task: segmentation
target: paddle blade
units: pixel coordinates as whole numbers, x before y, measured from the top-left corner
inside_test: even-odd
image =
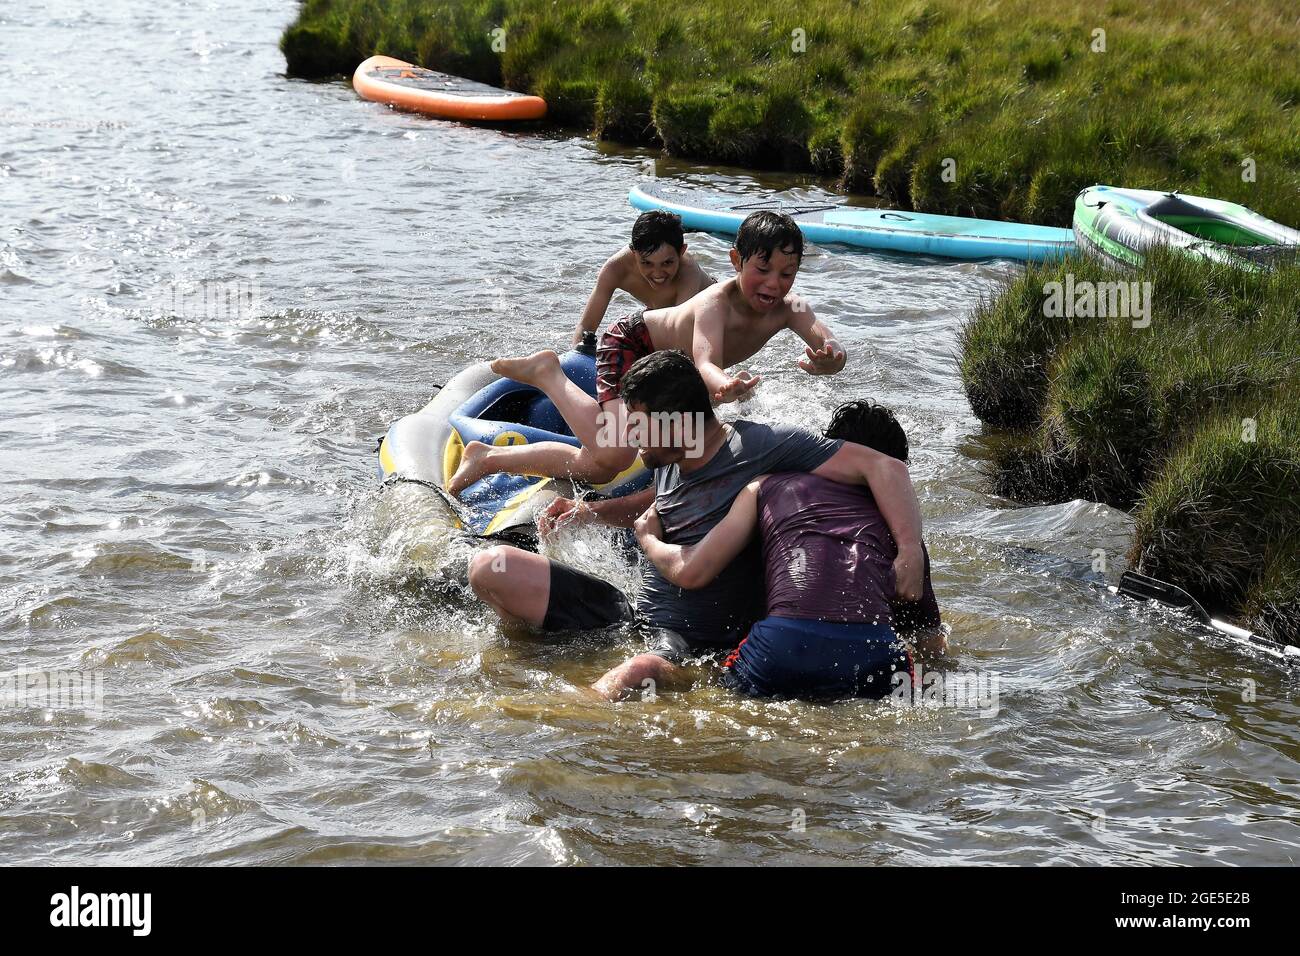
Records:
[[[1201,623],[1220,633],[1250,646],[1264,650],[1292,666],[1300,666],[1300,648],[1280,643],[1231,624],[1212,618],[1200,603],[1183,589],[1175,585],[1132,571],[1126,571],[1122,576],[1119,585],[1111,590],[1128,597],[1153,601],[1190,613]]]
[[[1125,571],[1121,577],[1118,587],[1118,592],[1128,597],[1151,600],[1179,609],[1187,611],[1203,624],[1210,624],[1212,618],[1202,605],[1185,590],[1175,585],[1152,578],[1134,571]]]

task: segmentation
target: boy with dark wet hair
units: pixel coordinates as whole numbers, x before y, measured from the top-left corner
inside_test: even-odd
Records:
[[[905,431],[891,410],[870,400],[854,400],[840,405],[834,410],[824,434],[826,438],[853,442],[873,449],[905,463],[909,461],[909,441]],[[919,601],[891,600],[893,627],[898,634],[910,638],[925,656],[942,653],[947,642],[939,631],[940,617],[930,578],[930,560],[927,551],[922,543],[924,559],[924,594]]]
[[[909,460],[909,445],[906,433],[891,410],[870,400],[855,400],[840,405],[833,412],[829,423],[824,433],[827,438],[849,440],[865,445],[904,462]]]
[[[635,221],[628,246],[611,256],[602,267],[573,336],[573,346],[581,345],[589,334],[593,338],[604,318],[614,293],[619,290],[627,292],[649,309],[665,308],[683,303],[711,284],[713,280],[688,253],[679,215],[661,210],[651,210],[641,214]]]
[[[745,371],[732,376],[725,370],[751,358],[777,333],[788,328],[805,341],[804,355],[796,363],[810,375],[837,374],[846,364],[846,354],[805,301],[791,291],[803,255],[803,235],[790,217],[769,211],[754,212],[741,224],[730,257],[736,275],[710,286],[682,305],[637,313],[614,324],[602,338],[597,353],[597,395],[595,400],[565,376],[556,353],[548,349],[526,357],[496,360],[491,366],[498,374],[539,388],[553,401],[582,447],[553,442],[497,447],[471,441],[447,489],[454,496],[485,475],[501,472],[571,478],[597,485],[611,481],[634,464],[637,452],[628,440],[628,415],[620,394],[621,378],[638,359],[660,350],[676,349],[693,358],[714,404],[746,398],[761,379]]]

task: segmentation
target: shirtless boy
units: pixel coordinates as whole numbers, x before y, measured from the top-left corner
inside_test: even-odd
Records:
[[[573,346],[581,345],[586,334],[594,335],[603,320],[613,295],[618,289],[627,292],[651,310],[682,304],[714,281],[687,252],[680,217],[662,210],[651,210],[641,214],[634,223],[629,245],[610,257],[602,267],[573,336]]]
[[[627,412],[619,394],[621,378],[637,359],[659,350],[674,349],[692,356],[715,404],[745,398],[761,380],[746,371],[733,376],[725,370],[749,359],[782,329],[790,329],[806,342],[805,355],[797,361],[802,370],[812,375],[835,374],[844,367],[847,356],[806,302],[791,292],[803,252],[803,235],[790,217],[766,211],[752,213],[741,226],[730,256],[736,274],[726,281],[712,285],[681,305],[637,313],[615,323],[603,336],[597,354],[597,395],[594,400],[564,374],[555,351],[545,350],[526,357],[496,360],[491,366],[498,374],[540,388],[554,403],[583,447],[553,442],[500,447],[470,442],[447,490],[455,495],[485,475],[500,472],[572,478],[594,484],[609,482],[633,464],[638,450],[627,441]]]

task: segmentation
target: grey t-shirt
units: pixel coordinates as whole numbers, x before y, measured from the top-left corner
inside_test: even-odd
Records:
[[[817,469],[837,451],[842,443],[792,426],[760,424],[741,420],[731,423],[727,439],[705,466],[683,477],[677,464],[655,470],[656,504],[667,544],[691,545],[698,542],[726,515],[739,492],[757,476],[774,472],[807,472]],[[653,626],[673,630],[701,649],[735,646],[751,623],[764,614],[764,581],[760,547],[754,541],[710,584],[695,590],[684,590],[668,582],[648,561],[638,608]]]

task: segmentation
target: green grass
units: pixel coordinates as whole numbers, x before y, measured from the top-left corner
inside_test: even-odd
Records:
[[[1268,563],[1264,573],[1249,586],[1244,599],[1243,614],[1254,622],[1260,633],[1272,639],[1300,646],[1300,558],[1294,546]]]
[[[307,0],[281,41],[291,76],[349,75],[366,56],[382,53],[548,98],[552,120],[622,142],[659,146],[676,155],[767,168],[810,170],[839,177],[843,188],[880,195],[896,205],[926,211],[1068,225],[1075,192],[1096,182],[1184,191],[1238,201],[1278,221],[1300,224],[1300,25],[1291,0],[1114,2],[1101,6],[1076,0],[1004,0],[973,4],[950,0],[818,0],[776,7],[701,0]],[[1241,162],[1254,158],[1258,179],[1243,183]],[[1106,52],[1092,52],[1093,30],[1106,30]],[[492,30],[505,29],[505,52],[492,51]],[[956,160],[956,181],[943,180],[944,159]],[[795,51],[795,30],[803,30],[804,52]]]
[[[1179,582],[1212,606],[1246,612],[1259,631],[1300,645],[1300,542],[1300,398],[1293,392],[1267,403],[1241,402],[1206,421],[1173,454],[1147,488],[1138,512],[1133,556],[1149,574]],[[1253,436],[1246,428],[1253,421]]]
[[[1050,318],[1044,314],[1045,288],[1051,282],[1063,283],[1070,272],[1079,280],[1103,281],[1110,273],[1090,259],[1070,259],[1031,268],[993,295],[980,302],[959,334],[961,356],[960,367],[967,397],[975,414],[987,424],[1003,428],[1024,429],[1037,425],[1049,382],[1048,365],[1058,349],[1078,331],[1093,324],[1093,320],[1069,317]]]
[[[1009,433],[995,446],[993,482],[996,492],[1024,501],[1055,501],[1084,497],[1135,510],[1138,521],[1132,558],[1153,574],[1171,579],[1214,605],[1247,614],[1261,629],[1295,627],[1278,616],[1300,603],[1300,327],[1300,264],[1285,264],[1271,271],[1253,272],[1207,263],[1173,251],[1157,250],[1139,270],[1122,271],[1077,258],[1030,268],[976,308],[961,333],[961,371],[972,409],[987,424]],[[1052,318],[1043,314],[1046,286],[1072,273],[1076,282],[1149,282],[1153,299],[1148,328],[1111,318]]]

